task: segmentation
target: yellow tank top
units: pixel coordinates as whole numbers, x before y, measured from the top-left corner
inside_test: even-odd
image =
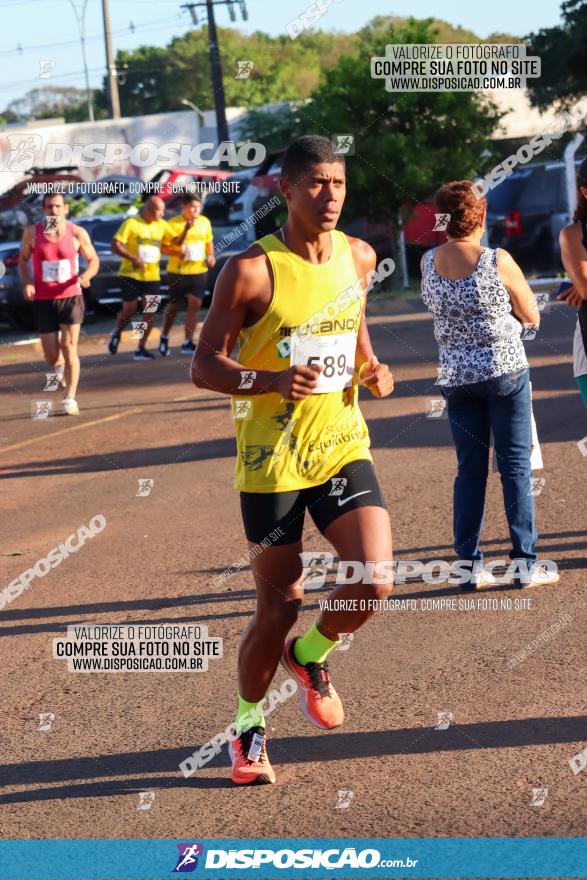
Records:
[[[332,253],[327,263],[314,265],[292,252],[273,233],[256,242],[268,254],[273,274],[273,295],[267,311],[254,325],[240,331],[238,361],[244,368],[240,394],[232,396],[232,411],[236,432],[238,454],[235,473],[235,487],[242,491],[265,493],[296,490],[325,483],[349,462],[362,459],[371,460],[368,430],[358,405],[358,382],[354,364],[356,344],[361,315],[362,297],[349,243],[343,232],[331,231]],[[323,393],[315,393],[300,401],[287,401],[276,392],[246,397],[247,371],[288,369],[292,363],[304,363],[321,362],[323,369],[320,381],[327,390]]]

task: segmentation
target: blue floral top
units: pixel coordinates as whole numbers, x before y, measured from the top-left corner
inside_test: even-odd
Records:
[[[435,248],[424,255],[422,281],[422,299],[433,316],[435,337],[439,346],[441,383],[451,387],[478,382],[529,367],[521,338],[522,326],[512,313],[510,297],[498,274],[495,249],[485,248],[474,271],[464,278],[455,280],[439,275],[434,264]]]

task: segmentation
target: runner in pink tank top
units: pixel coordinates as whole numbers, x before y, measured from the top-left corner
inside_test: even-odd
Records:
[[[43,198],[44,222],[25,228],[19,262],[20,275],[22,279],[25,299],[32,302],[37,329],[41,338],[45,359],[57,374],[59,383],[67,389],[62,408],[65,414],[74,415],[79,413],[76,396],[80,365],[77,349],[80,329],[84,314],[84,302],[82,288],[87,288],[99,269],[99,260],[86,230],[66,220],[67,206],[63,194],[47,194]],[[79,252],[88,262],[87,268],[79,275]],[[33,277],[31,281],[28,260],[32,261]]]
[[[74,238],[72,222],[64,221],[54,230],[58,235],[65,226],[65,232],[60,239],[49,238],[45,231],[45,224],[37,223],[34,228],[34,239],[32,255],[35,292],[35,301],[59,299],[81,295],[82,291],[78,280],[79,264],[77,243]]]

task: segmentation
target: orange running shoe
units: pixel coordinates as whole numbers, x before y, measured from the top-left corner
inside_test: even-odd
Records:
[[[281,663],[286,670],[292,674],[299,686],[301,707],[307,719],[314,725],[322,729],[332,729],[342,724],[344,720],[344,710],[340,699],[331,682],[331,676],[327,662],[302,665],[295,660],[293,649],[295,638],[286,643],[281,658]]]
[[[267,756],[265,728],[259,726],[255,726],[241,733],[239,737],[230,742],[228,748],[232,766],[231,778],[234,783],[240,785],[248,785],[271,784],[275,783],[275,775]]]

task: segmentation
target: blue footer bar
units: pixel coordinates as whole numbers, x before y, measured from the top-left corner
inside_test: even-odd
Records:
[[[418,878],[587,878],[587,838],[472,838],[242,839],[197,840],[185,838],[181,840],[110,840],[0,841],[0,879],[5,880],[156,880],[190,875],[194,878],[294,878]]]

